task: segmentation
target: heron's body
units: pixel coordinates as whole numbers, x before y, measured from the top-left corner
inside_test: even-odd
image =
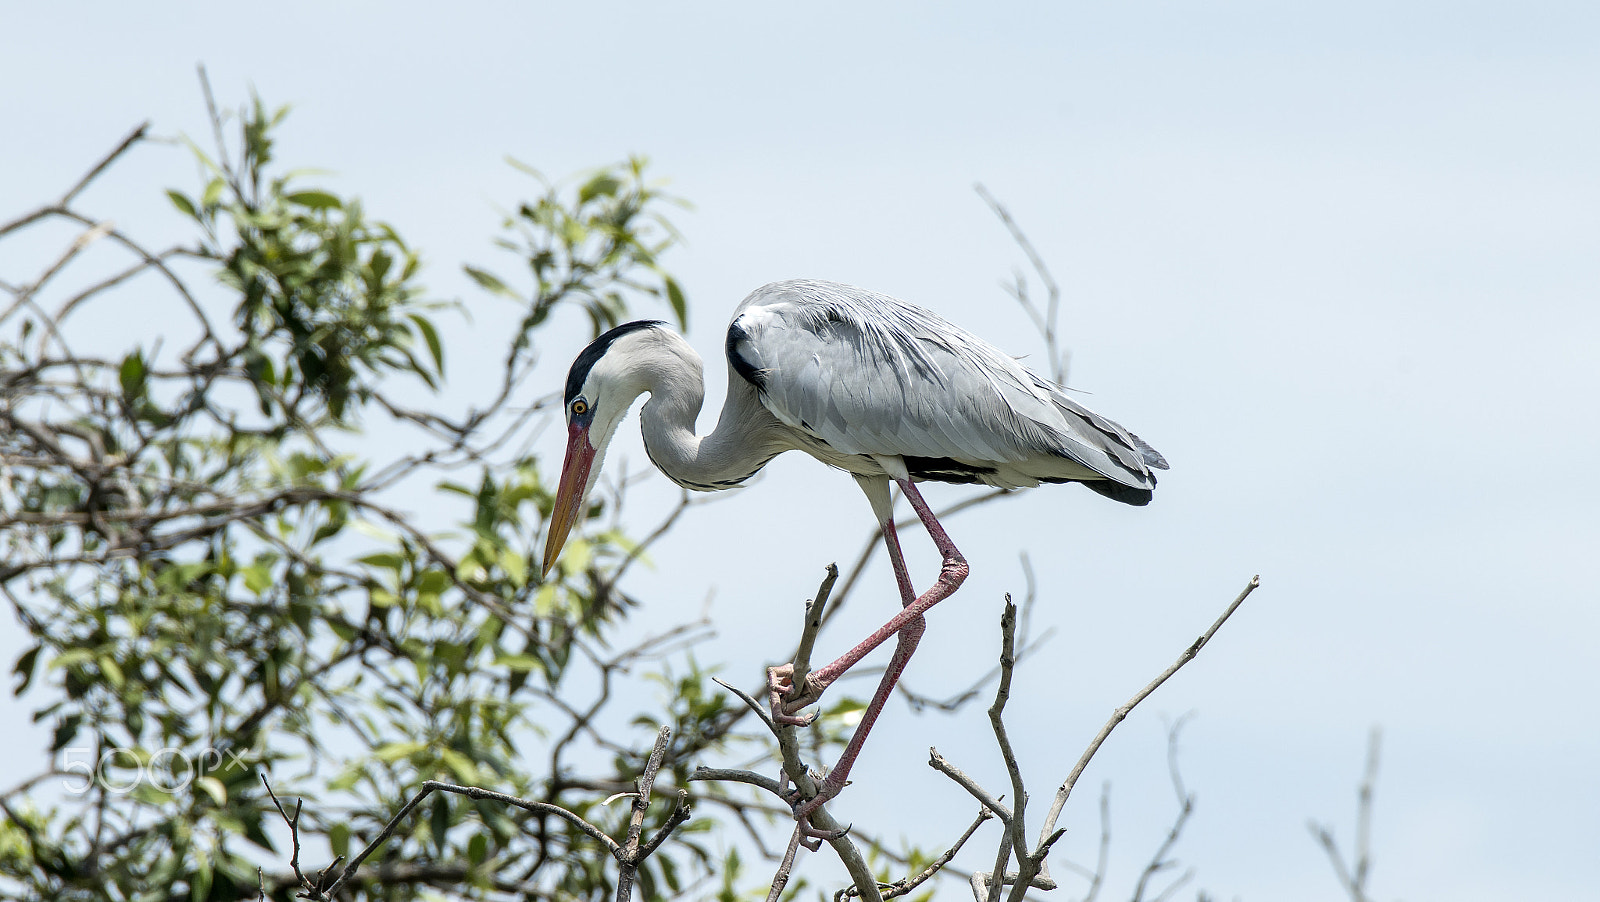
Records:
[[[900,642],[878,692],[824,790],[835,793],[922,632],[922,613],[955,590],[967,573],[966,564],[913,485],[928,480],[1014,488],[1077,481],[1114,500],[1137,505],[1148,504],[1156,482],[1153,470],[1168,466],[1162,456],[1135,435],[1067,398],[1063,390],[990,345],[930,312],[882,294],[837,283],[797,280],[770,284],[753,292],[735,311],[725,337],[729,390],[716,427],[704,436],[694,433],[704,398],[703,364],[686,341],[657,322],[627,323],[598,338],[574,361],[564,390],[570,440],[544,560],[547,573],[597,476],[606,447],[627,410],[641,393],[651,395],[640,415],[647,453],[661,471],[687,489],[713,491],[741,484],[779,453],[796,448],[856,476],[883,531],[902,595],[903,611],[875,634],[791,692],[782,669],[774,671],[774,714],[786,720],[876,645],[897,634]],[[894,530],[889,481],[899,483],[946,560],[937,584],[919,597],[912,589]]]
[[[693,434],[705,393],[700,359],[681,337],[655,323],[629,323],[595,343],[639,346],[621,359],[658,358],[641,373],[636,386],[652,395],[641,413],[646,451],[664,474],[686,488],[708,492],[738,485],[783,451],[797,449],[857,476],[986,484],[1009,489],[1078,480],[1127,504],[1146,504],[1156,481],[1151,471],[1166,461],[1138,437],[1066,397],[1064,391],[975,336],[922,309],[882,294],[829,282],[793,281],[770,284],[751,294],[734,313],[727,332],[728,393],[717,427],[704,438]],[[582,393],[582,380],[569,381],[567,404]]]

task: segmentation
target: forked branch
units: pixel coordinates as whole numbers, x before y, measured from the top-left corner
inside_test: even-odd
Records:
[[[341,870],[336,870],[342,856],[311,878],[301,872],[299,864],[299,823],[301,806],[298,801],[291,817],[267,784],[268,791],[291,832],[293,853],[291,867],[301,886],[300,896],[313,902],[328,902],[336,897],[340,889],[357,874],[362,864],[397,832],[399,828],[431,793],[440,792],[462,795],[474,800],[494,802],[538,814],[555,816],[573,825],[605,848],[619,863],[616,902],[630,901],[639,865],[661,845],[691,815],[687,792],[680,790],[677,795],[677,806],[658,832],[647,841],[641,841],[644,817],[655,779],[664,760],[671,732],[669,727],[661,727],[644,771],[634,786],[632,812],[625,840],[620,843],[596,826],[570,810],[554,804],[524,799],[474,786],[463,786],[430,780],[422,783],[420,789],[389,821],[379,835]]]
[[[1013,811],[935,750],[930,750],[930,766],[947,775],[1002,821],[1005,829],[1000,841],[993,871],[973,875],[972,886],[976,902],[996,902],[1004,885],[1010,885],[1009,902],[1021,902],[1030,886],[1047,890],[1056,887],[1045,864],[1050,850],[1065,832],[1055,825],[1079,777],[1119,723],[1138,705],[1197,655],[1260,583],[1256,575],[1205,632],[1181,653],[1177,660],[1118,709],[1094,737],[1059,789],[1032,850],[1024,845],[1026,790],[1002,719],[1015,665],[1016,611],[1008,596],[1002,622],[1001,680],[989,717],[1011,781],[1017,810]],[[1141,891],[1155,871],[1163,870],[1166,852],[1186,821],[1191,801],[1184,792],[1174,767],[1173,778],[1183,807],[1178,820],[1140,884]],[[1007,865],[1015,859],[1015,871]]]

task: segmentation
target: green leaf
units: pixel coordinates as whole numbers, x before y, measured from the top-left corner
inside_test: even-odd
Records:
[[[846,697],[824,712],[824,716],[831,718],[836,717],[840,719],[845,726],[852,727],[859,723],[867,707],[865,703],[858,699],[851,697]]]
[[[209,181],[202,194],[201,203],[206,208],[213,208],[219,203],[226,185],[222,177],[216,177]]]
[[[379,568],[398,571],[403,567],[404,559],[397,553],[387,552],[373,554],[358,558],[358,562]]]
[[[451,825],[450,806],[446,794],[440,793],[435,798],[430,817],[430,826],[435,846],[441,856],[445,854],[448,834]]]
[[[343,205],[341,199],[334,195],[323,191],[309,190],[287,194],[284,198],[291,203],[311,209],[340,209]]]
[[[97,658],[96,663],[102,673],[110,682],[113,686],[120,689],[125,684],[125,676],[119,664],[109,655],[102,655]]]
[[[203,902],[209,897],[213,879],[213,863],[203,848],[195,848],[196,868],[190,879],[191,887],[191,899],[195,902]]]
[[[513,671],[523,671],[542,670],[543,664],[536,656],[525,654],[505,654],[494,657],[494,665],[501,666]]]
[[[13,672],[19,679],[13,691],[14,695],[19,696],[25,691],[31,682],[37,660],[42,649],[42,645],[35,645],[17,659]]]
[[[144,396],[147,386],[147,369],[140,350],[136,350],[125,357],[119,369],[119,379],[124,397],[127,401],[132,402]]]
[[[240,574],[245,587],[251,592],[260,595],[273,585],[275,581],[271,570],[266,564],[258,563],[243,569]]]
[[[330,790],[340,792],[347,791],[353,788],[363,779],[367,777],[365,770],[357,765],[351,765],[341,774],[329,782],[328,786]]]
[[[621,180],[609,172],[600,172],[594,176],[580,188],[578,196],[580,205],[588,203],[595,198],[601,196],[614,196],[622,184]]]
[[[351,830],[347,824],[340,822],[331,826],[328,833],[328,840],[332,854],[338,857],[348,857]]]
[[[179,211],[192,218],[198,218],[197,210],[193,202],[185,195],[178,191],[168,189],[166,193],[172,203]]]
[[[459,752],[448,748],[440,749],[440,757],[444,764],[448,767],[458,780],[464,784],[476,784],[480,778],[479,770],[472,760]]]
[[[196,787],[206,793],[218,807],[227,805],[227,790],[223,782],[214,776],[204,775],[195,780]]]
[[[482,269],[468,265],[463,267],[464,271],[483,288],[493,293],[507,297],[517,299],[518,295],[501,280],[492,274]]]
[[[435,365],[435,370],[443,374],[443,351],[441,342],[437,332],[431,321],[419,314],[410,314],[410,318],[422,334]]]
[[[507,549],[499,555],[499,564],[513,585],[520,588],[527,584],[527,562],[525,557],[514,550]]]
[[[399,760],[410,756],[427,748],[427,744],[423,742],[412,741],[408,742],[391,742],[377,748],[374,753],[378,759],[387,763],[393,763]]]
[[[675,279],[670,276],[665,276],[663,280],[669,303],[674,313],[681,330],[687,331],[688,327],[687,316],[687,302],[681,288]]]
[[[93,660],[95,656],[89,649],[75,648],[63,652],[52,659],[47,668],[51,670],[87,663]]]

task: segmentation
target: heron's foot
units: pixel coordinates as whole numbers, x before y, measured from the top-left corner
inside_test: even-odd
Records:
[[[822,830],[811,825],[810,816],[823,805],[837,796],[849,782],[842,780],[836,783],[831,776],[819,784],[817,795],[802,801],[791,801],[792,810],[803,836],[810,839],[829,841],[840,838],[847,834],[853,825],[848,825],[836,830]]]
[[[825,687],[816,685],[814,681],[808,677],[802,690],[797,693],[794,681],[794,669],[792,664],[783,664],[768,668],[769,697],[772,717],[777,724],[796,726],[809,726],[818,716],[815,712],[803,715],[796,713],[801,709],[819,700]]]

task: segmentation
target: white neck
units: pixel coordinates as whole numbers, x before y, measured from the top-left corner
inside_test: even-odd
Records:
[[[641,412],[642,431],[648,454],[654,464],[679,485],[704,492],[730,488],[749,478],[775,455],[793,447],[780,423],[760,402],[754,387],[730,368],[728,394],[715,429],[707,435],[697,436],[694,430],[704,399],[703,370],[698,357],[681,337],[665,330],[653,330],[655,341],[626,358],[632,379],[623,380],[651,395]]]

